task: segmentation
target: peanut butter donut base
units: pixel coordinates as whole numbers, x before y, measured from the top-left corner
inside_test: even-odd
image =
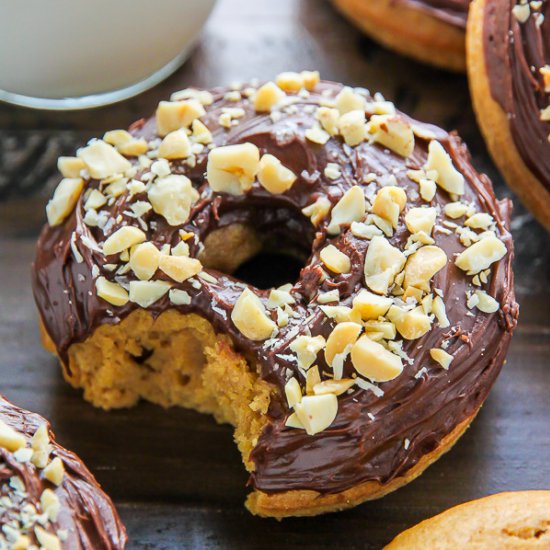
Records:
[[[458,548],[466,550],[513,550],[546,549],[550,547],[550,491],[544,490],[505,492],[486,497],[456,506],[418,524],[400,534],[384,550],[405,550],[420,548],[436,548],[440,550],[454,550]]]
[[[453,71],[464,72],[466,68],[465,57],[465,34],[463,26],[436,16],[434,12],[420,6],[423,2],[397,2],[393,0],[332,0],[337,8],[353,23],[371,37],[385,46],[399,53],[410,57],[418,61]]]
[[[488,0],[474,0],[471,5],[468,22],[467,39],[468,74],[473,104],[477,119],[488,148],[495,163],[504,176],[508,184],[519,196],[522,201],[534,215],[546,228],[550,230],[550,191],[528,166],[518,150],[508,116],[502,106],[493,98],[488,71],[485,44],[485,34]],[[503,5],[500,9],[509,9]],[[547,148],[550,152],[550,142]]]
[[[136,311],[115,327],[99,327],[86,343],[73,345],[69,353],[69,369],[62,361],[64,377],[73,387],[83,389],[85,398],[97,406],[105,409],[133,406],[141,397],[164,407],[182,406],[213,415],[219,423],[228,423],[235,427],[234,439],[242,455],[243,463],[250,473],[255,469],[249,456],[266,424],[270,393],[275,390],[251,372],[242,356],[234,351],[228,338],[222,335],[216,335],[209,322],[194,314],[182,315],[169,310],[155,320],[144,311]],[[443,439],[437,448],[425,456],[403,476],[398,477],[386,484],[373,481],[364,482],[344,491],[329,494],[308,490],[293,490],[272,494],[256,490],[247,497],[246,506],[254,515],[279,518],[294,516],[310,516],[352,508],[366,501],[380,498],[412,481],[455,444],[476,416],[477,410]],[[123,360],[125,356],[131,355],[137,338],[144,347],[152,344],[151,334],[160,336],[171,345],[165,349],[172,357],[177,353],[179,364],[159,360],[165,367],[158,366],[155,374],[147,377],[137,373],[132,361]],[[40,323],[43,346],[55,354],[55,346]]]

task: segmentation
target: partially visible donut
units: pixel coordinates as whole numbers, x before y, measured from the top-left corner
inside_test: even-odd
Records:
[[[468,8],[470,0],[332,0],[337,8],[353,23],[371,37],[387,47],[422,62],[442,68],[461,72],[466,70],[465,49],[465,33]]]
[[[127,540],[126,532],[110,498],[104,493],[93,476],[78,457],[58,444],[48,422],[40,416],[17,407],[0,396],[0,548],[23,550],[27,548],[39,548],[47,550],[118,550],[124,548]]]
[[[513,0],[475,0],[471,6],[467,37],[469,81],[476,115],[493,160],[505,177],[507,182],[542,224],[550,230],[550,1],[525,3]]]
[[[409,550],[413,549],[464,550],[515,550],[550,549],[550,490],[534,490],[532,491],[504,492],[461,504],[443,512],[414,526],[400,534],[384,550]]]
[[[104,408],[131,406],[142,397],[165,406],[181,405],[212,413],[218,420],[231,423],[254,489],[247,506],[255,513],[274,516],[309,515],[345,508],[395,489],[415,477],[453,444],[477,413],[501,367],[517,317],[511,268],[510,201],[497,202],[488,179],[473,170],[466,148],[457,136],[405,116],[381,96],[320,80],[315,72],[279,74],[275,82],[250,84],[209,91],[185,90],[159,105],[155,117],[135,123],[129,131],[110,132],[79,150],[76,157],[59,160],[64,179],[47,207],[49,222],[40,235],[33,272],[34,292],[42,322],[45,345],[59,356],[68,382],[84,389],[85,398]],[[230,276],[239,264],[267,247],[307,257],[299,279],[277,289],[262,291]]]

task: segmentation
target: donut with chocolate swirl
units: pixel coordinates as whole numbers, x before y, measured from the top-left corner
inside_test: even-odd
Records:
[[[246,503],[252,512],[267,516],[311,515],[346,508],[387,493],[414,478],[454,443],[479,410],[503,363],[517,315],[511,266],[513,250],[509,229],[510,201],[496,201],[489,179],[475,171],[460,137],[406,116],[378,94],[320,80],[317,72],[282,73],[273,81],[206,90],[185,89],[159,104],[155,116],[91,141],[73,157],[60,158],[59,167],[64,177],[47,206],[48,220],[40,236],[33,271],[34,294],[40,315],[45,345],[60,357],[65,378],[97,406],[107,408],[130,406],[143,398],[165,406],[180,405],[213,414],[218,421],[231,423],[254,490]],[[235,269],[264,249],[298,257],[305,263],[297,280],[264,291],[233,276]]]
[[[332,0],[336,7],[353,23],[371,37],[383,45],[402,54],[428,64],[450,70],[462,72],[466,70],[465,49],[465,33],[468,10],[470,0]]]
[[[550,1],[525,3],[513,0],[477,0],[472,4],[470,21],[468,27],[468,47],[469,79],[476,116],[493,159],[508,183],[539,221],[550,230]]]
[[[21,549],[27,548],[101,550],[124,549],[127,540],[126,531],[109,497],[104,493],[91,473],[77,456],[58,444],[48,422],[40,416],[15,406],[0,396],[0,526],[0,548]]]

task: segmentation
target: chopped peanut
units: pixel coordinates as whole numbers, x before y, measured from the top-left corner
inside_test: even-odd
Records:
[[[391,352],[378,343],[371,340],[368,336],[365,335],[360,337],[351,350],[351,357],[354,368],[362,375],[375,382],[382,382],[392,380],[401,374],[403,367],[401,358]]]
[[[250,290],[246,288],[238,299],[231,314],[231,319],[239,331],[246,337],[255,341],[268,339],[275,329],[276,325],[267,314],[264,306],[260,299]]]

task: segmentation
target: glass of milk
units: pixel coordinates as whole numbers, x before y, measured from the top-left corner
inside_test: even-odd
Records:
[[[187,57],[213,7],[216,0],[8,0],[3,2],[0,11],[0,100],[24,106],[45,109],[74,109],[94,107],[111,103],[133,96],[155,85],[176,70]]]

